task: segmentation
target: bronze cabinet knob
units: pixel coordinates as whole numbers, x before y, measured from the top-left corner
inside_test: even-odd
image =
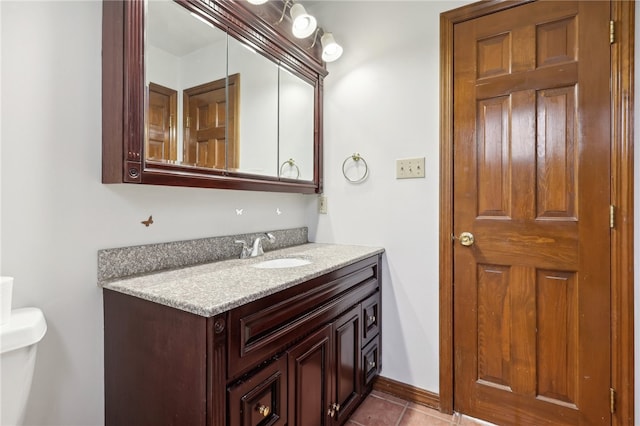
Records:
[[[261,404],[256,407],[256,408],[259,413],[260,414],[264,417],[268,417],[271,412],[270,408],[267,406]]]

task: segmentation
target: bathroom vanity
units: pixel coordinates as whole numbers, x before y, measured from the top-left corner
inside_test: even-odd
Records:
[[[380,370],[380,279],[382,249],[356,246],[306,244],[270,252],[260,258],[224,261],[104,283],[105,349],[105,424],[110,425],[134,424],[139,425],[337,425],[345,422],[372,387],[372,381]],[[299,266],[262,269],[259,264],[270,266],[289,265],[279,259],[305,259],[310,262]]]

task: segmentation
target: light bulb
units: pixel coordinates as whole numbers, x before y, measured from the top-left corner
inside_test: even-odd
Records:
[[[291,7],[290,14],[293,22],[292,31],[293,35],[298,38],[304,38],[310,36],[315,30],[317,26],[317,22],[315,18],[307,13],[304,7],[300,4],[295,4]]]
[[[321,38],[322,50],[322,59],[326,62],[332,62],[338,59],[343,53],[343,49],[335,40],[332,33],[324,33]]]

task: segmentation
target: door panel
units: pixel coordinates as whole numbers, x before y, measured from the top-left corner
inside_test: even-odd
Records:
[[[558,218],[577,219],[576,204],[577,189],[576,162],[578,155],[574,131],[576,126],[575,119],[577,110],[576,97],[578,87],[574,86],[538,91],[537,96],[537,144],[536,148],[537,158],[537,218]]]
[[[454,25],[454,201],[453,222],[456,235],[470,231],[476,239],[472,246],[454,243],[454,344],[455,410],[501,424],[611,424],[607,395],[610,385],[610,232],[608,226],[610,156],[608,2],[534,2]]]

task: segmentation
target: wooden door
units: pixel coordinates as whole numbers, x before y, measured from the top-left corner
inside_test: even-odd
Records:
[[[609,206],[610,202],[609,3],[592,1],[572,2],[534,2],[454,25],[453,226],[455,235],[453,259],[454,297],[454,410],[500,424],[555,425],[610,424],[610,247]],[[464,231],[472,234],[475,242],[470,241],[460,237]]]
[[[336,405],[333,417],[338,425],[344,423],[354,409],[360,397],[361,389],[361,372],[360,368],[361,348],[360,326],[361,322],[361,309],[359,305],[337,318],[333,326],[333,344],[335,356],[333,386],[334,401]]]
[[[190,88],[185,90],[183,96],[184,111],[186,112],[184,117],[185,163],[203,167],[225,170],[238,167],[238,109],[239,74],[229,76],[229,84],[227,88],[227,79],[221,79]]]
[[[149,83],[149,95],[147,115],[147,126],[145,154],[147,160],[177,160],[177,134],[176,124],[177,102],[177,91],[154,83]]]
[[[330,323],[314,333],[288,351],[289,406],[289,425],[320,426],[329,424],[329,418],[327,412],[330,401],[331,346],[332,326]]]

